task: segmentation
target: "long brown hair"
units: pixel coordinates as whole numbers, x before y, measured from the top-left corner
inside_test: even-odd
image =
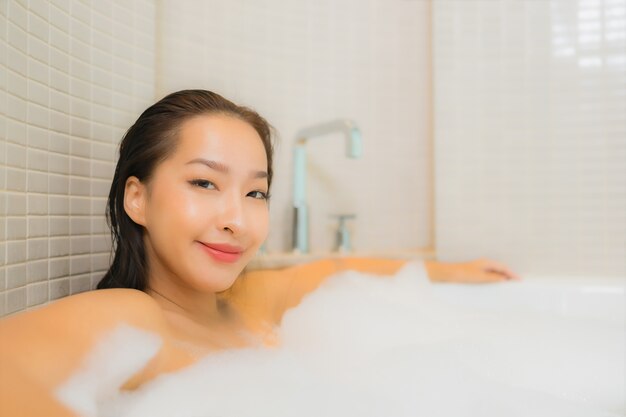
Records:
[[[207,114],[227,114],[245,121],[254,128],[262,140],[267,156],[268,185],[271,185],[273,173],[272,166],[273,149],[271,127],[266,120],[253,110],[236,104],[213,92],[205,90],[183,90],[168,95],[144,111],[125,134],[120,145],[118,159],[108,199],[106,214],[112,237],[114,255],[109,269],[97,286],[98,289],[111,288],[132,288],[144,291],[147,285],[147,263],[143,239],[143,227],[133,222],[124,210],[124,196],[126,180],[134,175],[142,182],[148,182],[156,166],[174,152],[178,132],[183,122],[192,117]]]

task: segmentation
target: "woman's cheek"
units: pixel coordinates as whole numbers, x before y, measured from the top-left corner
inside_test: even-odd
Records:
[[[176,206],[174,212],[179,213],[179,218],[184,222],[188,222],[197,218],[204,211],[202,208],[202,201],[198,201],[199,199],[192,195],[188,193],[184,193],[176,197],[172,196],[171,200],[172,204]]]
[[[269,211],[266,205],[263,207],[259,207],[254,211],[254,215],[251,223],[255,229],[256,233],[255,233],[261,241],[261,242],[265,240],[269,232]]]

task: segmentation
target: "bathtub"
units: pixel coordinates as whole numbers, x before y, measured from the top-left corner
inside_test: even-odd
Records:
[[[64,403],[85,415],[126,417],[157,416],[338,416],[519,417],[615,417],[625,415],[625,283],[623,279],[528,276],[521,281],[486,285],[430,284],[421,263],[410,263],[391,280],[353,272],[341,273],[302,301],[301,305],[287,313],[279,330],[282,343],[279,348],[253,348],[214,354],[175,374],[163,375],[134,393],[106,392],[93,385],[102,384],[102,376],[86,369],[58,390]],[[128,364],[134,351],[144,363],[150,356],[127,347],[153,343],[144,334],[117,334],[118,353]],[[93,393],[92,404],[86,404],[87,393]],[[102,356],[91,363],[107,363]],[[92,414],[84,410],[99,410]]]
[[[513,285],[492,285],[476,286],[464,285],[432,286],[432,293],[437,298],[453,304],[485,311],[548,313],[574,319],[578,318],[623,322],[626,316],[626,277],[578,277],[533,275],[524,277],[523,281],[510,283]]]

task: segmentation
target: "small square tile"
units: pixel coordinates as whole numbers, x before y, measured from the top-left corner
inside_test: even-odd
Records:
[[[56,279],[48,281],[49,287],[49,299],[54,300],[68,296],[70,294],[69,287],[69,278],[62,278],[60,279]]]
[[[29,215],[44,215],[48,214],[48,196],[44,194],[27,194],[27,210]]]
[[[27,263],[27,282],[30,283],[38,282],[47,281],[48,277],[48,259],[41,259],[43,260],[32,261]]]
[[[59,258],[51,258],[49,261],[49,279],[53,280],[52,279],[61,277],[65,277],[69,276],[69,267],[70,263],[69,261],[69,257],[61,257]]]
[[[30,307],[43,304],[47,302],[48,300],[49,286],[48,282],[40,282],[35,284],[31,284],[27,286],[27,305]]]
[[[70,275],[75,276],[73,275],[77,275],[84,274],[90,272],[91,268],[91,261],[89,255],[81,255],[77,256],[72,256],[70,259]]]
[[[83,235],[90,235],[90,230],[91,222],[89,217],[83,216],[79,217],[75,216],[70,218],[70,233],[72,236]],[[85,246],[89,247],[89,243]]]
[[[30,193],[48,193],[48,179],[46,173],[41,172],[29,171],[27,175],[27,191]]]
[[[7,265],[15,264],[24,262],[27,257],[27,249],[25,240],[21,240],[17,241],[8,241],[6,250],[7,256]]]
[[[28,238],[44,237],[48,237],[48,233],[49,217],[47,216],[28,216]]]
[[[90,252],[90,246],[91,240],[89,236],[71,236],[70,241],[70,255],[81,255],[86,254]]]
[[[49,119],[50,111],[46,108],[42,106],[32,103],[28,103],[27,106],[28,111],[28,115],[27,119],[28,123],[36,126],[42,128],[47,129],[49,125]]]
[[[18,264],[8,265],[5,267],[6,271],[6,288],[11,289],[21,287],[27,284],[26,267],[26,263],[22,263]]]
[[[90,196],[90,180],[76,177],[70,177],[70,191],[71,195],[76,196]]]
[[[27,38],[28,52],[31,57],[43,63],[49,63],[49,49],[47,43],[45,43],[40,39],[31,34],[29,34]],[[43,30],[46,31],[46,39],[47,37],[47,28],[44,24]],[[36,17],[30,20],[37,19]]]
[[[49,132],[47,128],[40,128],[33,126],[27,126],[28,144],[29,147],[36,148],[42,150],[48,150],[49,140]]]
[[[8,217],[6,220],[6,240],[23,240],[26,238],[27,230],[27,226],[26,217]]]
[[[6,171],[6,182],[7,182],[6,186],[7,190],[17,191],[18,192],[22,192],[26,191],[26,171],[22,169],[11,169],[9,167]]]
[[[50,75],[49,66],[49,58],[45,61],[40,61],[33,59],[29,59],[27,64],[28,70],[28,76],[29,78],[45,85],[49,85],[49,73]],[[48,49],[45,50],[47,53]]]
[[[69,191],[69,177],[65,175],[59,175],[49,174],[48,179],[48,189],[50,194],[68,195]]]
[[[22,5],[18,2],[14,2],[9,4],[8,11],[8,16],[12,22],[18,26],[25,31],[27,30],[27,26],[28,18],[26,7]]]
[[[49,219],[49,232],[50,236],[65,236],[69,235],[69,218],[65,216],[51,216]]]
[[[29,261],[42,259],[47,258],[48,254],[48,246],[49,240],[46,238],[36,238],[34,239],[29,239],[27,243],[27,260]]]
[[[26,168],[27,160],[27,155],[26,146],[19,145],[17,144],[7,143],[6,148],[7,166],[18,168]]]
[[[27,155],[28,163],[28,169],[38,171],[44,171],[44,172],[48,170],[48,152],[36,149],[28,149]]]
[[[51,258],[62,257],[69,255],[70,249],[70,238],[66,236],[65,237],[51,238],[49,244],[49,255]]]
[[[26,216],[26,194],[22,193],[6,193],[6,212],[7,216]]]
[[[6,313],[11,314],[16,313],[23,310],[27,307],[26,298],[26,287],[21,287],[16,289],[10,290],[6,292]]]
[[[94,254],[91,258],[92,262],[91,269],[93,271],[105,271],[109,269],[110,263],[110,257],[109,253],[102,253],[100,254]]]
[[[91,279],[89,274],[84,274],[86,275],[82,275],[70,278],[70,293],[75,294],[80,293],[91,290]]]

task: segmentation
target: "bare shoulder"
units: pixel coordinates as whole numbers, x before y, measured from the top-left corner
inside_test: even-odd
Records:
[[[129,289],[108,289],[92,291],[71,296],[55,301],[45,306],[0,320],[0,355],[5,358],[10,357],[13,363],[44,386],[52,387],[60,383],[78,367],[85,356],[103,336],[122,323],[158,334],[165,338],[167,334],[167,326],[161,309],[151,297],[140,291]]]
[[[85,330],[96,331],[101,327],[105,327],[120,322],[147,327],[158,325],[163,318],[162,312],[156,302],[148,295],[140,291],[132,289],[106,289],[86,292],[62,298],[39,308],[0,320],[0,334],[7,328],[14,328],[19,327],[22,333],[31,326],[46,325],[51,325],[56,328],[70,328],[75,331],[84,327]]]

